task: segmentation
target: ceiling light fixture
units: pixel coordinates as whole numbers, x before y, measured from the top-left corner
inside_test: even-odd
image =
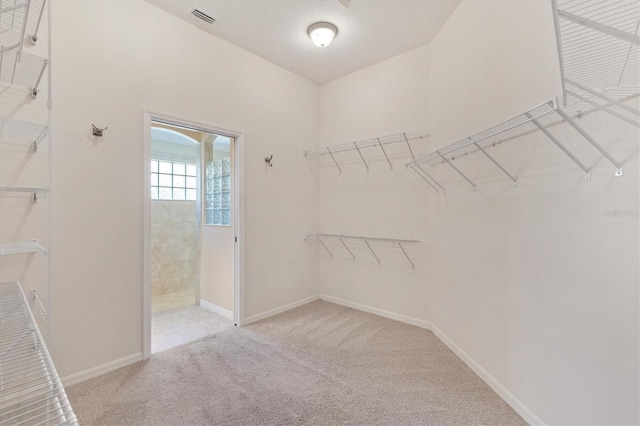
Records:
[[[338,31],[336,26],[330,23],[326,22],[318,22],[311,25],[308,29],[308,34],[312,40],[315,45],[322,48],[329,46],[333,40],[336,35]]]

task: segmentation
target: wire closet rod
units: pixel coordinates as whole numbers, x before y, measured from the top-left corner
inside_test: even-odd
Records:
[[[307,239],[313,237],[341,238],[347,239],[367,241],[371,241],[391,243],[404,243],[409,244],[420,243],[420,240],[395,239],[390,238],[370,237],[358,236],[354,236],[339,234],[322,234],[309,234],[304,238]]]
[[[388,135],[339,144],[318,148],[303,150],[304,156],[313,155],[326,155],[355,150],[365,148],[377,147],[401,143],[405,143],[430,137],[431,135],[413,134],[401,133]]]

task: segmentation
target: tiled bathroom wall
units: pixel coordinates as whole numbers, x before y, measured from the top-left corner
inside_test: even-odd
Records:
[[[196,283],[196,248],[196,201],[172,201],[152,200],[152,256],[153,260],[152,275],[153,296],[176,292],[195,287]]]

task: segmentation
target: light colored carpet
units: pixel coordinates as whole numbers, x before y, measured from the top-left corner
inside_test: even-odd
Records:
[[[232,327],[189,344],[164,351],[146,361],[66,389],[81,425],[364,425],[489,424],[517,425],[526,423],[439,340],[429,331],[320,300],[243,328]]]

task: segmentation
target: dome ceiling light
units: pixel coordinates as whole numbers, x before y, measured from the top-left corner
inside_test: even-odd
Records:
[[[338,31],[336,26],[330,23],[326,22],[318,22],[311,25],[308,29],[308,34],[311,39],[316,46],[323,48],[329,46],[333,40],[336,35]]]

